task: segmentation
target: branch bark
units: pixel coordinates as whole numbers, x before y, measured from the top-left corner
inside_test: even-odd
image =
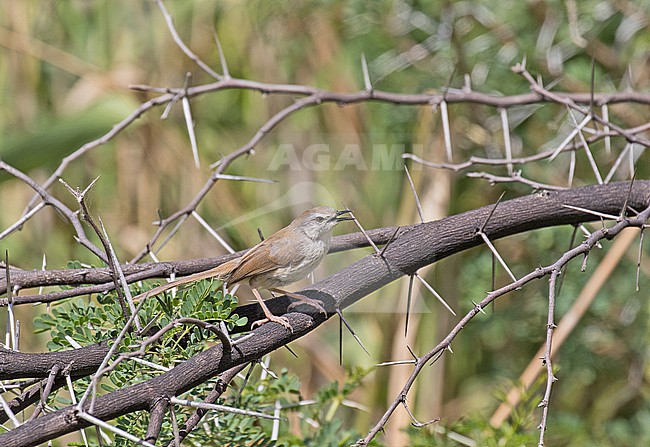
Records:
[[[46,286],[69,286],[85,284],[95,284],[90,286],[86,286],[40,295],[33,295],[13,296],[13,305],[41,302],[51,302],[74,296],[95,293],[103,293],[114,289],[110,271],[106,268],[61,269],[53,270],[22,270],[11,268],[11,282],[13,286],[21,289]],[[139,264],[123,264],[121,267],[129,284],[147,279],[168,277],[173,274],[183,276],[207,270],[228,261],[243,255],[247,250],[242,250],[235,253],[209,258],[173,261],[165,261],[157,263],[151,262]],[[364,235],[360,232],[333,237],[329,253],[334,253],[368,246],[368,242]],[[395,230],[395,227],[386,227],[373,230],[367,232],[376,244],[385,244]],[[5,271],[0,269],[0,293],[5,293],[7,285]],[[1,298],[0,307],[6,307],[8,303],[6,298]]]
[[[93,373],[109,351],[108,343],[103,342],[98,344],[88,346],[78,349],[58,352],[40,353],[26,353],[0,348],[0,380],[26,378],[47,378],[53,366],[59,366],[63,371],[68,367],[71,377],[85,376]]]

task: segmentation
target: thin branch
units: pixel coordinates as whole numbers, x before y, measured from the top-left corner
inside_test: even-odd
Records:
[[[520,65],[516,65],[512,70],[516,73],[522,74],[525,79],[529,82],[532,91],[540,95],[545,99],[559,104],[563,104],[577,111],[585,116],[585,120],[588,118],[596,121],[603,125],[607,125],[613,130],[630,142],[641,144],[647,147],[650,146],[650,140],[645,139],[627,131],[614,123],[607,121],[597,115],[589,115],[589,109],[577,104],[580,103],[589,104],[595,101],[598,105],[597,95],[587,94],[587,101],[577,101],[565,95],[551,92],[539,85],[526,69]]]
[[[556,289],[557,278],[560,274],[560,268],[556,268],[551,271],[549,282],[547,327],[546,334],[546,348],[542,362],[546,366],[547,376],[547,381],[544,396],[538,407],[542,408],[542,416],[539,428],[540,432],[538,447],[544,447],[544,436],[546,431],[548,412],[553,382],[558,381],[553,372],[552,361],[552,343],[553,333],[557,326],[554,324]]]
[[[119,347],[119,345],[126,335],[134,321],[140,309],[144,303],[144,301],[138,305],[136,311],[129,318],[101,362],[97,369],[97,372],[92,376],[91,381],[79,402],[75,407],[77,411],[81,411],[85,402],[90,395],[92,391],[96,389],[97,384],[101,378],[101,374],[98,372],[103,370]]]
[[[628,221],[620,221],[606,231],[595,232],[582,244],[566,252],[554,263],[545,267],[539,268],[521,278],[517,281],[491,292],[476,306],[471,309],[457,324],[442,341],[426,354],[418,359],[415,367],[398,395],[375,425],[364,438],[359,440],[355,445],[360,446],[367,446],[384,427],[398,406],[402,403],[403,397],[407,395],[423,367],[427,364],[429,360],[441,355],[450,345],[452,341],[467,323],[479,313],[478,308],[483,308],[499,297],[509,292],[517,289],[534,279],[538,279],[560,271],[563,266],[576,257],[587,253],[601,239],[608,237],[614,237],[631,223]],[[650,217],[650,207],[645,209],[639,219],[633,224],[638,227]]]
[[[45,388],[42,391],[39,404],[36,407],[33,413],[28,421],[31,421],[38,417],[38,416],[45,407],[48,398],[53,389],[53,387],[58,375],[61,370],[61,365],[55,364],[52,368],[46,382]]]
[[[107,261],[106,255],[88,239],[82,226],[77,214],[47,192],[47,186],[38,185],[33,179],[17,169],[0,160],[0,171],[4,171],[24,182],[39,195],[43,203],[53,206],[56,210],[63,214],[73,226],[79,242],[106,263]],[[23,223],[28,219],[36,214],[29,209],[18,221]],[[16,226],[15,224],[11,226],[12,232],[20,228],[21,225]],[[9,234],[9,229],[2,233],[3,238]],[[43,207],[38,208],[43,210]]]
[[[222,46],[216,30],[213,30],[213,35],[217,48],[219,55],[220,62],[223,72],[223,78],[228,80],[231,76],[230,75],[228,66]]]
[[[475,165],[504,166],[519,164],[526,164],[532,162],[551,158],[557,149],[549,149],[537,151],[532,155],[524,157],[519,157],[510,159],[504,158],[488,158],[472,156],[465,162],[453,163],[437,163],[425,160],[411,153],[406,153],[402,154],[402,158],[407,159],[411,159],[416,162],[432,168],[445,169],[457,172],[467,169]],[[598,131],[586,138],[587,143],[592,143],[618,135],[617,133],[608,129],[607,131]],[[563,146],[561,153],[568,152],[573,154],[582,144],[570,143]],[[635,134],[644,132],[650,128],[650,125],[639,126],[635,128],[628,129],[628,132]]]
[[[178,47],[205,72],[217,80],[221,80],[223,77],[212,69],[187,47],[179,35],[173,24],[173,19],[166,9],[162,0],[156,0],[156,2],[163,15],[169,31],[175,42]]]
[[[125,296],[125,291],[130,297],[130,292],[126,286],[126,282],[123,283],[124,289],[121,286],[120,279],[124,279],[124,275],[119,272],[120,265],[102,223],[102,228],[95,222],[87,206],[86,197],[100,178],[96,177],[83,191],[73,189],[62,179],[58,179],[69,191],[77,201],[79,205],[82,219],[87,222],[98,236],[106,254],[107,263],[111,271],[111,277],[114,283],[117,296],[123,312],[125,319],[128,319],[129,315],[135,314],[135,307],[132,300],[129,300],[130,312],[127,308],[127,299]],[[141,326],[136,313],[135,324],[137,329],[141,331]]]
[[[122,354],[114,361],[110,364],[98,369],[95,376],[102,376],[107,374],[116,368],[119,364],[125,360],[145,355],[148,347],[153,344],[158,342],[165,334],[180,325],[188,324],[197,326],[203,329],[208,330],[215,334],[222,343],[226,352],[232,351],[232,345],[230,340],[227,335],[217,326],[211,323],[191,317],[182,317],[172,321],[160,329],[154,334],[148,337],[140,343],[139,349]]]
[[[417,428],[420,428],[425,427],[434,423],[440,421],[440,417],[437,417],[429,421],[425,422],[419,422],[415,417],[409,408],[407,402],[406,396],[404,396],[402,402],[402,404],[410,417],[411,417],[412,421],[412,425]]]

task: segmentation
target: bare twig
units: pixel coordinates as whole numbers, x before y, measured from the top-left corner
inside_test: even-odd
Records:
[[[178,47],[205,72],[217,80],[221,80],[223,77],[214,71],[193,52],[185,44],[179,35],[173,24],[173,19],[166,9],[162,0],[156,0],[156,2],[163,15],[169,31]]]
[[[76,213],[71,210],[61,202],[48,193],[45,186],[38,185],[33,179],[17,169],[0,160],[0,171],[4,171],[21,180],[36,192],[44,204],[53,206],[58,211],[64,215],[73,226],[76,232],[78,242],[87,248],[102,260],[107,262],[106,255],[89,240]],[[19,219],[20,225],[13,225],[1,235],[3,237],[20,228],[24,222],[36,214],[30,209]],[[43,209],[41,205],[38,210]]]
[[[402,404],[410,417],[411,417],[412,421],[412,425],[417,428],[421,428],[432,424],[436,422],[440,421],[440,417],[437,417],[429,421],[425,422],[419,422],[415,417],[409,408],[407,402],[406,396],[404,396],[402,402]]]
[[[213,35],[217,48],[219,55],[220,62],[223,72],[223,79],[229,79],[230,75],[229,70],[223,49],[219,38],[216,30],[213,30]]]
[[[45,410],[46,402],[49,396],[53,389],[54,383],[58,375],[61,370],[61,365],[55,364],[52,368],[46,382],[45,388],[42,391],[40,400],[29,420],[30,421],[38,417],[42,410]]]
[[[164,416],[170,404],[170,400],[164,397],[160,397],[155,402],[150,411],[149,421],[145,437],[145,442],[155,443],[160,433],[161,428],[164,421]]]
[[[548,412],[553,382],[558,381],[553,372],[552,361],[552,343],[553,333],[556,328],[554,321],[556,289],[557,278],[560,273],[560,269],[556,268],[551,271],[549,282],[549,288],[548,299],[549,297],[546,337],[546,348],[542,362],[546,367],[547,373],[547,381],[544,396],[539,405],[542,409],[542,416],[539,428],[540,432],[538,447],[544,447],[544,436],[546,431]]]
[[[58,179],[69,191],[77,201],[80,207],[81,214],[81,218],[87,222],[95,232],[101,241],[111,273],[118,299],[126,320],[131,313],[136,315],[134,322],[138,332],[142,329],[135,310],[135,306],[130,298],[130,292],[124,279],[124,274],[120,270],[120,265],[106,232],[100,218],[100,226],[95,222],[87,206],[86,196],[92,189],[100,177],[96,177],[83,191],[73,189],[62,179]],[[127,309],[127,301],[130,308],[131,309]],[[126,292],[128,299],[124,296]]]
[[[538,190],[552,190],[556,191],[566,189],[566,188],[538,182],[524,178],[519,171],[515,171],[511,176],[500,176],[491,174],[484,172],[469,172],[466,177],[487,179],[492,185],[499,183],[521,183]]]
[[[569,261],[590,251],[600,239],[614,236],[630,225],[632,221],[619,221],[612,227],[605,230],[593,233],[585,242],[566,252],[554,263],[545,267],[538,268],[514,282],[491,292],[465,315],[448,334],[445,338],[426,354],[417,360],[414,369],[398,395],[375,425],[364,438],[357,441],[357,446],[367,446],[383,428],[395,410],[402,402],[403,396],[407,395],[423,367],[431,360],[441,355],[450,346],[451,342],[468,322],[481,312],[478,310],[483,308],[500,296],[517,289],[534,279],[542,278],[555,272],[559,272]],[[640,227],[650,216],[650,208],[646,208],[635,220],[634,225]]]

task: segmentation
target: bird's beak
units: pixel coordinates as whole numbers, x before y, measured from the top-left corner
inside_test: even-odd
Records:
[[[345,221],[354,220],[354,218],[348,216],[340,217],[344,215],[352,212],[352,211],[348,209],[344,209],[346,210],[341,210],[336,212],[335,219],[337,223]]]

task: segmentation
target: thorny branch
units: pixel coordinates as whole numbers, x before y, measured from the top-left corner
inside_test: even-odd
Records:
[[[531,281],[550,275],[549,287],[554,289],[558,274],[565,265],[574,258],[585,255],[603,239],[610,239],[614,237],[624,229],[630,226],[643,227],[650,218],[650,206],[636,217],[622,219],[610,228],[604,228],[594,233],[578,246],[567,251],[553,264],[540,268],[505,286],[488,293],[486,297],[475,305],[454,327],[443,340],[427,353],[417,359],[413,370],[399,394],[391,404],[380,419],[364,438],[359,440],[356,445],[361,446],[368,445],[384,427],[397,407],[401,404],[415,382],[423,367],[450,347],[453,340],[467,324],[487,306],[496,299],[510,292],[515,291]],[[555,292],[549,288],[549,312],[547,330],[547,351],[543,360],[547,368],[548,374],[547,388],[543,400],[539,405],[543,410],[542,422],[540,426],[540,445],[543,445],[543,437],[546,426],[546,419],[552,383],[557,380],[553,374],[550,356],[552,333],[554,327],[553,316]]]
[[[248,155],[270,131],[297,111],[327,103],[334,103],[342,106],[370,101],[412,106],[421,105],[428,106],[441,104],[471,103],[503,108],[547,102],[566,104],[584,113],[579,104],[589,104],[592,98],[590,94],[557,93],[539,94],[546,91],[538,87],[538,93],[508,96],[500,96],[464,91],[448,91],[444,94],[400,94],[376,90],[347,93],[332,92],[302,85],[274,84],[227,77],[213,83],[184,89],[156,88],[141,85],[133,86],[134,90],[158,92],[162,95],[145,102],[102,137],[86,144],[65,158],[49,179],[40,186],[26,176],[20,174],[13,168],[3,163],[0,167],[11,174],[20,178],[36,190],[46,205],[53,206],[69,218],[77,230],[80,241],[98,256],[106,261],[105,255],[87,240],[80,225],[72,212],[47,192],[48,188],[61,177],[71,162],[114,138],[142,115],[155,107],[175,101],[180,94],[190,98],[206,94],[235,89],[258,91],[264,94],[304,96],[270,118],[245,145],[233,151],[214,164],[214,172],[187,205],[158,222],[156,230],[146,245],[130,262],[135,263],[141,260],[148,254],[155,251],[153,247],[166,229],[172,224],[189,216],[212,189],[233,162],[243,156]],[[650,147],[650,142],[638,136],[646,127],[623,129],[601,118],[595,119],[609,130],[589,137],[587,141],[608,136],[622,136],[629,141]],[[607,94],[594,94],[593,99],[597,106],[622,102],[650,104],[650,94],[635,92],[623,92]],[[526,159],[507,159],[503,162],[495,160],[472,158],[469,163],[503,164],[507,165],[546,158],[549,154],[541,153]],[[457,170],[465,168],[466,164],[445,164],[441,166]],[[28,212],[19,221],[21,225],[34,216],[37,212]],[[9,229],[19,228],[16,224]]]
[[[447,90],[443,93],[405,94],[375,90],[371,83],[364,56],[362,60],[365,88],[356,92],[339,93],[302,85],[264,83],[230,77],[220,44],[219,53],[224,74],[217,73],[190,50],[175,30],[171,17],[161,1],[157,0],[176,45],[217,82],[188,88],[163,88],[138,85],[133,90],[160,94],[145,102],[103,136],[82,146],[63,160],[50,177],[41,186],[30,177],[1,161],[0,168],[27,184],[37,194],[22,217],[0,234],[0,240],[16,231],[47,206],[55,208],[73,225],[79,242],[106,263],[110,268],[67,272],[55,278],[54,272],[16,272],[18,286],[65,284],[95,284],[73,290],[34,296],[13,297],[13,304],[52,301],[82,294],[127,289],[125,285],[143,279],[204,270],[233,257],[229,256],[193,263],[169,263],[120,266],[96,225],[95,230],[105,246],[105,254],[89,240],[85,233],[78,215],[47,191],[62,176],[71,163],[114,138],[141,116],[158,106],[166,106],[166,113],[179,100],[189,107],[189,100],[198,96],[230,90],[250,90],[264,94],[296,96],[300,98],[270,118],[247,142],[212,165],[213,172],[189,203],[157,223],[158,227],[142,250],[132,259],[132,263],[140,262],[148,255],[155,259],[156,245],[164,232],[175,223],[176,229],[193,213],[219,180],[230,178],[225,172],[238,158],[251,154],[269,132],[299,111],[326,103],[334,103],[341,106],[370,102],[380,102],[398,105],[441,107],[445,116],[443,126],[449,129],[447,104],[470,103],[496,107],[501,114],[507,158],[493,159],[474,157],[463,163],[452,163],[451,142],[445,132],[448,163],[430,163],[409,153],[404,156],[430,166],[459,171],[475,165],[507,165],[509,178],[486,173],[472,173],[468,175],[488,178],[491,182],[514,181],[539,189],[561,189],[524,178],[513,166],[543,159],[552,159],[559,153],[584,148],[590,158],[588,143],[605,139],[610,148],[610,137],[621,137],[630,143],[650,147],[650,141],[643,136],[650,124],[626,129],[613,123],[605,113],[598,117],[593,107],[619,103],[650,104],[650,94],[637,92],[601,93],[557,93],[544,88],[520,63],[512,69],[529,82],[532,93],[508,96],[499,96],[464,90]],[[58,363],[45,363],[45,369],[35,376],[46,378],[21,395],[23,402],[14,404],[14,408],[25,409],[24,402],[41,401],[32,419],[21,427],[0,437],[6,440],[5,446],[25,445],[21,435],[32,429],[42,441],[90,424],[99,424],[121,412],[150,408],[152,415],[144,444],[152,443],[158,437],[164,414],[170,407],[169,401],[157,395],[135,395],[136,403],[119,402],[129,392],[151,387],[165,395],[173,396],[219,373],[224,376],[205,401],[216,400],[223,392],[227,383],[251,360],[313,330],[324,320],[319,316],[290,313],[289,317],[299,330],[289,336],[271,325],[254,331],[261,339],[242,343],[240,355],[232,351],[227,337],[211,324],[190,319],[178,320],[173,324],[196,324],[217,334],[222,342],[219,347],[196,356],[205,359],[212,355],[225,363],[216,368],[214,364],[199,369],[194,358],[167,373],[181,383],[170,384],[155,380],[97,398],[93,395],[89,413],[85,401],[101,375],[111,370],[115,363],[107,365],[115,351],[103,349],[100,364],[94,363],[91,370],[97,372],[86,394],[72,412],[69,408],[38,418],[38,413],[48,395],[62,385],[62,367],[66,376],[75,372],[74,361],[64,367]],[[553,376],[550,357],[556,279],[563,266],[576,256],[585,255],[602,239],[615,237],[626,226],[644,227],[650,214],[648,207],[636,217],[624,217],[626,207],[614,227],[591,234],[584,243],[568,251],[553,264],[536,270],[489,294],[472,308],[437,346],[422,357],[416,357],[414,370],[398,396],[382,417],[359,445],[367,445],[383,427],[397,406],[403,405],[415,421],[406,403],[407,394],[425,364],[440,357],[465,325],[489,303],[535,279],[550,275],[547,350],[544,360],[548,371],[547,389],[542,403],[543,413],[539,440],[542,446]],[[394,271],[375,273],[384,277],[362,284],[349,284],[348,273],[337,274],[313,286],[312,294],[334,298],[337,310],[345,308],[369,292],[404,274],[414,275],[418,267],[439,260],[450,253],[421,254],[422,258],[410,258],[403,242],[422,229],[424,225],[408,227],[398,236],[394,228],[363,232],[370,244],[385,244],[397,237],[373,259],[357,265],[358,273],[367,273],[361,266],[380,268],[394,267]],[[569,138],[559,147],[527,157],[512,158],[507,115],[508,108],[539,103],[560,104],[585,116],[579,125],[576,121],[571,137],[579,135],[580,143],[571,143]],[[175,438],[178,443],[197,425],[205,411],[199,408]],[[544,225],[577,221],[578,210],[573,209],[551,217]],[[138,351],[118,357],[118,362],[144,351],[148,345],[155,342],[168,328],[164,328],[141,344]],[[362,234],[341,239],[341,249],[363,246]],[[271,309],[287,311],[287,297],[272,300]],[[608,183],[623,157],[627,145],[603,183]],[[583,135],[590,120],[600,124],[603,129],[589,129],[590,136]],[[640,209],[648,206],[647,193],[635,203]],[[243,313],[253,315],[259,310],[255,307],[243,306]],[[10,358],[21,353],[0,350],[0,354]],[[125,327],[126,331],[137,314],[135,310]],[[506,235],[496,231],[489,237],[496,238]],[[596,175],[601,183],[600,174],[590,157]],[[459,242],[456,251],[468,247]],[[384,267],[378,267],[374,262],[385,262]],[[87,367],[79,375],[89,374]],[[43,387],[42,393],[32,392]],[[123,283],[118,285],[118,273]],[[472,244],[481,243],[478,237]]]
[[[436,221],[417,225],[398,234],[382,257],[370,254],[354,264],[300,292],[306,296],[322,300],[330,316],[391,281],[452,254],[480,244],[482,239],[475,234],[476,222],[486,222],[489,215],[494,212],[483,230],[493,240],[512,234],[546,226],[593,220],[596,216],[577,209],[598,202],[593,210],[606,215],[619,213],[625,194],[629,191],[628,208],[645,210],[634,217],[624,217],[613,226],[594,233],[583,243],[567,252],[554,264],[534,271],[514,282],[490,293],[464,316],[449,334],[431,351],[418,359],[414,370],[396,401],[362,442],[369,442],[383,426],[400,402],[400,396],[407,395],[423,366],[450,347],[451,342],[471,319],[492,301],[558,269],[577,256],[587,253],[600,240],[614,237],[626,226],[644,226],[650,216],[650,181],[636,181],[631,189],[629,182],[616,183],[534,195],[502,202],[496,210],[491,206]],[[228,353],[221,343],[193,357],[169,371],[147,381],[96,398],[90,416],[82,399],[78,405],[45,415],[0,436],[0,443],[6,447],[23,446],[28,433],[30,443],[42,442],[99,421],[111,419],[120,413],[150,408],[160,395],[173,396],[186,391],[220,373],[258,358],[312,331],[327,319],[320,313],[306,306],[306,313],[286,312],[291,301],[287,296],[268,300],[270,311],[287,316],[294,329],[292,334],[277,324],[267,324],[254,330],[252,337],[248,337]],[[237,313],[254,319],[257,306],[240,306]],[[76,418],[74,407],[83,412]]]

